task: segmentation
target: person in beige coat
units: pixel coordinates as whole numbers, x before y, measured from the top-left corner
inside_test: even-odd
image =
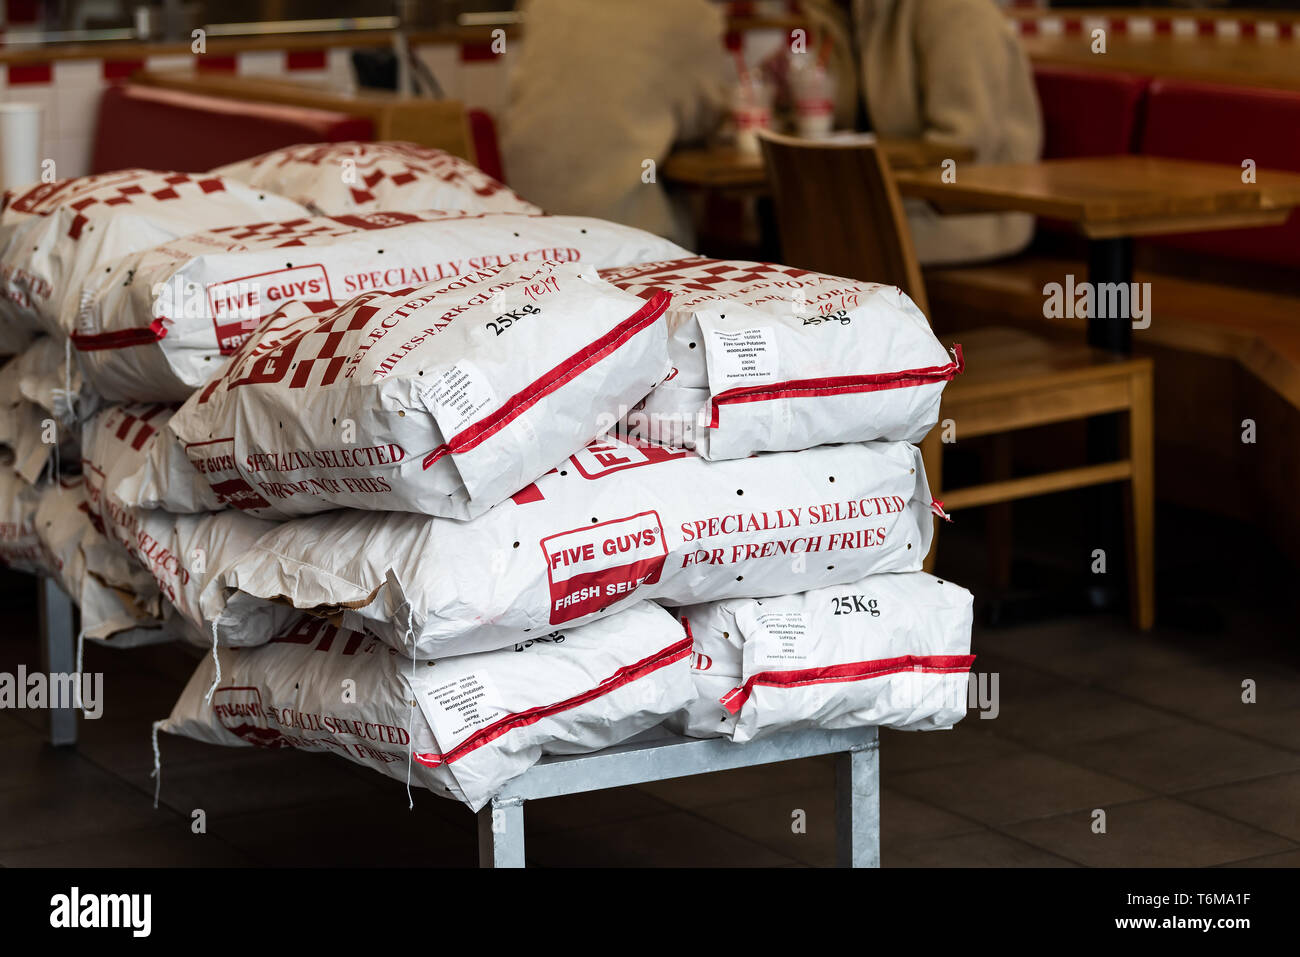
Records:
[[[973,147],[976,163],[1036,162],[1042,151],[1042,121],[1029,62],[1008,20],[991,0],[801,0],[813,36],[829,35],[835,52],[830,63],[837,75],[836,125],[852,127],[859,95],[863,99],[871,130],[880,135],[925,139]],[[920,200],[905,203],[917,255],[924,264],[957,264],[997,258],[1021,251],[1032,237],[1033,217],[1021,214],[941,215]],[[962,163],[954,170],[960,182]]]
[[[671,204],[658,179],[659,168],[675,143],[704,138],[721,122],[729,105],[734,72],[723,43],[724,19],[720,6],[705,0],[529,0],[523,4],[523,41],[510,78],[509,99],[502,125],[503,162],[512,189],[551,213],[593,216],[635,226],[689,246],[692,240],[688,218]]]

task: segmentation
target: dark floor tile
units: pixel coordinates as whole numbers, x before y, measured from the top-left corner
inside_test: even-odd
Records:
[[[833,789],[835,777],[833,758],[808,758],[799,760],[678,778],[644,784],[636,786],[646,793],[681,808],[696,808],[759,795],[779,794],[814,786]]]
[[[1111,689],[1141,701],[1202,720],[1239,717],[1245,714],[1275,714],[1300,707],[1300,674],[1272,662],[1249,658],[1230,663],[1176,669],[1158,674],[1116,674],[1103,679],[1102,684]],[[1243,682],[1246,678],[1255,681],[1256,702],[1243,703]]]
[[[695,814],[728,830],[742,835],[786,856],[812,866],[834,866],[836,859],[835,795],[833,789],[823,787],[752,798],[696,809]],[[927,838],[977,830],[979,825],[886,788],[882,790],[880,805],[882,847],[913,843]]]
[[[8,711],[0,711],[0,739],[13,735],[28,735],[34,733],[34,729],[11,715]]]
[[[940,731],[908,732],[882,728],[880,735],[881,774],[886,782],[896,774],[922,769],[950,766],[964,763],[985,761],[1018,753],[1023,750],[1020,745],[997,736],[988,729],[996,728],[997,720],[981,720],[974,712],[969,715],[950,730]]]
[[[1176,726],[1071,746],[1068,757],[1072,760],[1163,794],[1169,794],[1282,772],[1300,769],[1300,754],[1282,750],[1207,725],[1183,724]]]
[[[80,766],[69,766],[42,776],[39,782],[0,790],[0,851],[4,851],[83,839],[105,833],[162,824],[178,818],[169,808],[152,809],[151,797],[103,772],[82,762]]]
[[[1051,816],[1074,810],[1099,808],[1148,796],[1146,791],[1124,782],[1042,754],[1026,753],[991,760],[895,775],[887,779],[889,786],[924,802],[987,824],[999,824]]]
[[[973,643],[973,651],[977,654],[972,670],[978,674],[997,674],[996,689],[998,701],[999,716],[1016,702],[1063,690],[1071,686],[1067,679],[1035,665],[1026,663],[1012,656],[998,652],[982,651],[978,645]],[[991,693],[995,689],[990,677],[987,687]],[[972,711],[967,717],[976,717]]]
[[[969,819],[926,803],[889,787],[883,787],[881,798],[882,846],[905,845],[936,837],[941,837],[981,829],[979,825]]]
[[[80,839],[19,850],[0,852],[0,864],[11,867],[226,867],[248,866],[256,863],[253,859],[209,834],[193,834],[189,821],[177,820],[168,825],[89,835]]]
[[[980,631],[972,643],[975,648],[986,646],[991,652],[1020,661],[1077,683],[1090,683],[1113,675],[1136,673],[1155,673],[1242,656],[1246,653],[1230,642],[1193,643],[1187,635],[1179,633],[1142,634],[1132,630],[1123,619],[1104,616],[1088,616],[1032,624],[1011,628]]]
[[[335,756],[287,751],[254,751],[221,760],[189,763],[163,772],[160,802],[188,816],[194,809],[203,808],[210,820],[252,812],[376,795],[374,790],[339,767],[344,762]]]
[[[4,760],[0,760],[0,792],[17,787],[70,784],[85,778],[93,777],[97,772],[93,764],[72,748],[63,747],[57,748],[51,747],[42,736],[30,731],[4,739],[2,744]]]
[[[1016,701],[1007,701],[993,728],[1000,736],[1019,741],[1038,749],[1059,754],[1061,749],[1069,745],[1180,724],[1180,718],[1101,689],[1076,686]]]
[[[765,795],[697,808],[694,814],[721,828],[749,839],[784,856],[812,866],[833,866],[835,862],[835,794],[833,788],[819,787],[787,792],[780,795]]]
[[[101,685],[102,704],[100,721],[110,718],[143,718],[149,722],[167,717],[184,687],[184,682],[179,682],[134,665],[127,658],[135,649],[115,650],[108,661],[98,664],[85,663],[84,667],[87,672],[94,670],[102,674]]]
[[[1229,818],[1250,824],[1300,843],[1300,772],[1277,775],[1181,794],[1180,798],[1190,803]]]
[[[1057,855],[988,829],[981,829],[968,833],[930,838],[906,846],[888,846],[882,850],[882,867],[961,867],[965,868],[1002,867],[1074,867],[1073,863]]]
[[[1300,849],[1227,863],[1221,866],[1233,868],[1300,868]]]
[[[1211,718],[1210,723],[1291,751],[1300,752],[1300,707],[1273,712],[1264,712],[1248,709],[1229,717]]]
[[[530,864],[545,866],[715,867],[790,866],[797,861],[685,811],[676,811],[607,825],[538,835],[529,838],[527,854]]]
[[[532,835],[594,827],[677,810],[676,806],[635,787],[626,787],[587,792],[527,802],[525,806],[526,831]]]
[[[392,867],[470,867],[478,865],[475,819],[468,809],[424,792],[417,794],[415,808],[408,811],[404,796],[394,793],[393,803],[376,798],[341,800],[300,808],[253,812],[216,821],[208,831],[263,865],[293,867],[377,866]],[[461,813],[455,818],[444,817],[434,805],[441,804]]]
[[[117,716],[94,721],[79,721],[76,750],[96,765],[137,782],[148,777],[154,762],[151,730],[152,718],[146,715],[130,717]],[[160,759],[164,773],[177,766],[189,763],[219,760],[242,754],[253,755],[257,753],[253,748],[230,748],[198,741],[183,736],[160,733],[158,737]]]
[[[1288,849],[1290,842],[1252,827],[1168,798],[1156,798],[1107,809],[1105,834],[1092,833],[1092,815],[1082,812],[1015,824],[1005,830],[1034,845],[1091,867],[1206,867]]]

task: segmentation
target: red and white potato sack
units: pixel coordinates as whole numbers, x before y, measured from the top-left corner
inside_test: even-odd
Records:
[[[170,640],[171,636],[155,616],[156,609],[143,606],[130,591],[110,586],[88,571],[85,554],[103,545],[103,537],[91,520],[81,477],[69,477],[50,482],[40,490],[35,516],[35,527],[46,557],[46,567],[76,604],[80,613],[80,629],[86,638],[110,643],[117,647],[130,647]]]
[[[694,642],[692,665],[698,696],[671,724],[694,737],[726,736],[740,742],[786,729],[879,726],[908,730],[946,729],[966,714],[973,598],[965,589],[921,572],[869,576],[858,581],[778,597],[729,599],[676,609]]]
[[[787,265],[694,258],[602,270],[602,275],[616,285],[643,296],[667,291],[672,297],[668,319],[673,370],[626,422],[631,433],[663,444],[691,446],[708,459],[740,458],[758,451],[796,450],[833,442],[885,440],[919,441],[937,420],[941,391],[963,367],[959,346],[951,357],[933,334],[926,319],[908,297],[895,287],[829,276]]]
[[[43,573],[46,569],[46,556],[36,531],[35,516],[40,497],[38,490],[26,482],[13,470],[11,453],[4,449],[0,454],[0,566],[33,574]]]
[[[73,341],[89,379],[99,393],[112,400],[182,401],[218,373],[222,356],[232,355],[263,319],[289,301],[349,300],[359,294],[412,288],[431,283],[477,285],[502,266],[517,262],[568,261],[606,267],[685,253],[674,244],[643,231],[595,219],[502,213],[409,212],[387,211],[266,223],[199,232],[120,259],[108,273],[97,273],[85,287]]]
[[[35,484],[45,471],[52,457],[61,462],[74,462],[79,456],[80,423],[96,410],[99,398],[85,388],[78,364],[66,353],[67,340],[48,336],[37,336],[23,353],[0,369],[0,405],[8,405],[0,414],[0,442],[11,447],[15,454],[15,469],[29,483]]]
[[[322,615],[341,615],[345,627],[370,631],[414,658],[428,659],[505,647],[524,637],[604,617],[647,597],[679,605],[730,597],[773,595],[859,579],[874,572],[919,570],[933,533],[931,502],[918,449],[906,443],[849,444],[711,463],[688,451],[611,440],[594,443],[486,514],[468,523],[411,514],[344,510],[282,523],[226,567],[212,595],[228,595],[223,620],[239,619],[240,610],[275,601]]]
[[[643,300],[599,279],[594,268],[574,263],[515,263],[477,278],[431,284],[396,294],[369,293],[326,315],[292,307],[271,317],[240,349],[216,379],[189,399],[168,425],[191,462],[212,488],[208,507],[234,506],[259,517],[288,518],[338,508],[409,511],[462,519],[474,517],[523,488],[617,422],[619,408],[638,402],[667,371],[665,295]],[[173,454],[164,444],[150,460],[139,488],[129,485],[127,494],[142,502],[154,496]],[[193,503],[192,484],[171,476],[179,495],[160,494],[159,505],[177,511]]]
[[[497,651],[415,664],[372,636],[340,629],[321,619],[301,617],[257,649],[220,649],[221,680],[208,698],[216,674],[213,660],[204,658],[160,730],[212,743],[331,752],[405,782],[409,768],[412,782],[480,809],[500,788],[546,754],[583,753],[613,745],[654,726],[685,706],[694,693],[689,671],[690,641],[672,615],[650,602],[639,602],[611,618],[523,640]]]
[[[0,216],[0,318],[19,328],[43,328],[46,332],[67,335],[80,302],[81,284],[123,256],[195,231],[221,226],[283,220],[309,215],[307,208],[284,197],[212,174],[127,169],[48,183],[36,183],[6,191]]]
[[[295,145],[214,169],[212,173],[293,198],[322,216],[386,210],[437,209],[470,212],[540,212],[539,208],[517,196],[513,191],[467,161],[441,150],[400,141],[340,142]]]
[[[83,465],[86,495],[91,514],[107,538],[102,547],[86,554],[88,569],[105,581],[129,589],[142,599],[162,597],[180,616],[170,615],[176,635],[198,644],[212,644],[214,625],[219,625],[226,645],[262,644],[292,613],[286,608],[267,603],[237,617],[221,617],[222,604],[206,597],[224,567],[274,526],[237,510],[187,515],[125,506],[114,492],[123,477],[138,470],[173,412],[167,405],[108,405],[88,423],[83,433]],[[159,615],[166,615],[166,606],[159,608]]]

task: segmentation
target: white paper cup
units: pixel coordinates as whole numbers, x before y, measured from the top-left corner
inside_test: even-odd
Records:
[[[42,108],[39,104],[21,103],[2,103],[0,107],[0,186],[6,189],[36,182],[40,177],[41,123]]]

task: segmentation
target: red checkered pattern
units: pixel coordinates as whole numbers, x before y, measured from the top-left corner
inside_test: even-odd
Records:
[[[464,160],[442,151],[403,143],[332,143],[290,148],[266,155],[278,167],[293,165],[321,166],[326,164],[340,165],[346,160],[353,162],[361,184],[349,187],[353,200],[359,204],[374,201],[376,188],[386,181],[393,186],[400,187],[423,180],[432,179],[462,187],[481,197],[487,197],[506,190],[505,186]]]
[[[730,292],[747,283],[786,278],[800,278],[820,275],[811,271],[777,264],[719,260],[696,257],[685,259],[620,268],[601,270],[601,276],[615,285],[638,294],[648,291],[662,289],[672,292],[698,291],[703,292]]]
[[[152,405],[148,406],[127,406],[119,410],[120,418],[113,433],[118,440],[127,444],[135,451],[139,451],[144,445],[157,431],[151,421],[170,409],[164,405]]]
[[[327,240],[356,234],[368,230],[386,229],[418,222],[436,222],[480,218],[489,214],[463,214],[454,212],[411,213],[388,212],[330,217],[301,218],[280,222],[266,222],[211,229],[209,233],[246,243],[250,247],[286,247],[318,244],[319,240]]]
[[[131,170],[42,185],[5,204],[18,212],[45,216],[64,205],[78,212],[70,225],[67,235],[74,240],[80,238],[85,225],[94,217],[85,211],[95,206],[116,207],[134,204],[147,200],[166,202],[180,199],[195,190],[208,194],[224,190],[226,185],[220,178],[205,174],[161,173],[139,170]]]

